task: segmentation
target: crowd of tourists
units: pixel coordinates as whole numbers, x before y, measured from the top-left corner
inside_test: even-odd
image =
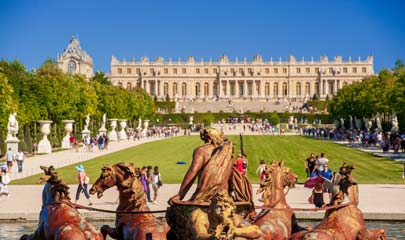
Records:
[[[301,134],[305,136],[309,136],[319,138],[329,139],[335,141],[348,141],[351,145],[359,144],[364,147],[376,147],[381,148],[383,152],[387,152],[392,149],[394,153],[405,152],[405,132],[401,134],[396,132],[390,133],[387,132],[385,133],[377,131],[357,130],[358,129],[351,130],[347,130],[327,128],[321,128],[310,127],[301,129]]]
[[[307,177],[307,180],[304,185],[306,187],[313,188],[312,192],[309,199],[309,202],[320,208],[321,207],[325,206],[326,202],[328,202],[324,200],[328,199],[330,200],[332,196],[332,185],[331,183],[333,175],[333,171],[329,168],[328,163],[329,161],[325,153],[320,154],[315,156],[312,152],[309,157],[305,160],[304,164]]]

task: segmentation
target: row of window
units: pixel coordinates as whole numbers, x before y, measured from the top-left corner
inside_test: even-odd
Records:
[[[343,67],[342,69],[338,68],[329,67],[328,69],[322,69],[322,73],[336,74],[343,73],[348,73],[348,67]],[[302,68],[298,67],[294,70],[297,74],[301,74],[304,69],[306,74],[319,73],[320,69],[319,67],[314,68],[312,73],[310,67]],[[207,74],[211,73],[218,74],[218,68],[206,68],[200,69],[202,68],[196,68],[195,71],[196,74],[203,74],[201,73]],[[272,69],[272,73],[277,74],[280,72],[287,75],[287,68],[281,68],[279,72],[279,68],[264,68],[265,74],[270,74],[270,70]],[[234,75],[237,71],[240,74],[245,74],[245,68],[230,68],[230,74]],[[160,71],[150,67],[149,72],[150,75],[160,75]],[[172,68],[172,74],[178,74],[180,69]],[[253,68],[246,68],[248,74],[254,74]],[[132,74],[132,68],[126,68],[126,74]],[[163,74],[169,74],[169,68],[163,68]],[[181,68],[181,74],[187,74],[187,68]],[[136,67],[135,72],[137,75],[141,74],[141,69]],[[357,73],[358,67],[352,67],[352,73]],[[361,68],[362,73],[367,73],[367,69],[365,66]],[[118,74],[123,74],[123,68],[118,68]],[[228,71],[225,71],[224,74],[227,75]],[[143,74],[147,74],[144,71]]]
[[[238,89],[240,97],[245,95],[245,86],[242,84],[230,83],[228,91],[226,86],[227,85],[222,85],[221,91],[222,95],[227,95],[229,90],[230,96],[235,96],[235,90]],[[330,93],[334,93],[337,89],[334,87],[341,88],[340,86],[336,86],[332,83],[322,84],[322,89],[320,87],[319,83],[315,83],[314,90],[319,95],[322,90],[322,94],[327,94],[326,89]],[[261,93],[260,87],[257,83],[255,87],[253,83],[247,83],[247,95],[251,96],[254,95],[253,91],[255,90],[255,94],[260,95]],[[149,86],[149,91],[152,96],[156,95],[160,95],[160,88],[156,88],[154,83]],[[312,95],[311,90],[310,83],[306,82],[304,88],[304,94],[308,96]],[[273,83],[273,96],[278,96],[279,94],[279,83]],[[181,96],[187,96],[187,84],[182,82],[181,87]],[[296,83],[295,92],[297,96],[302,96],[301,83]],[[264,92],[265,96],[270,96],[270,84],[265,82],[264,88]],[[169,95],[169,84],[164,82],[163,87],[163,96]],[[195,86],[195,95],[200,97],[201,93],[201,84],[197,83]],[[204,96],[209,96],[209,84],[204,82],[203,88]],[[281,91],[283,96],[287,96],[287,83],[281,83],[282,88]],[[174,95],[178,94],[178,84],[174,83],[172,86],[172,94]],[[213,86],[213,94],[216,95],[218,94],[218,84],[214,83]],[[126,88],[130,91],[132,88],[132,84],[128,82]],[[118,84],[119,87],[123,87],[121,81]],[[343,86],[347,86],[347,82],[343,82]]]

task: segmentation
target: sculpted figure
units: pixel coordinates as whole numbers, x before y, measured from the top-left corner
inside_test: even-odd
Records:
[[[376,125],[377,125],[377,129],[378,131],[382,131],[382,127],[381,123],[380,114],[378,111],[375,117]]]
[[[396,114],[393,112],[391,116],[392,126],[392,130],[390,131],[394,132],[397,132],[398,130],[398,122]]]
[[[8,127],[7,125],[8,131],[8,136],[14,138],[15,138],[17,133],[18,133],[19,128],[18,125],[18,120],[17,122],[16,117],[17,113],[13,112],[15,113],[10,114],[8,122]]]
[[[105,128],[106,122],[106,113],[104,113],[102,119],[102,124],[101,128]]]
[[[88,129],[90,122],[90,118],[89,114],[87,114],[85,122],[85,129]]]
[[[199,208],[195,209],[191,214],[189,219],[187,225],[190,228],[193,235],[193,239],[233,239],[238,237],[242,237],[248,239],[256,239],[261,237],[261,231],[257,225],[251,225],[242,219],[242,217],[234,213],[236,208],[231,197],[217,193],[211,198],[211,202],[207,211],[205,211]]]
[[[353,119],[353,118],[350,114],[349,116],[349,122],[351,131],[353,128],[354,130]]]

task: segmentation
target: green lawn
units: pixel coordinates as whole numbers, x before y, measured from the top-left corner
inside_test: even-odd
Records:
[[[356,168],[353,173],[360,183],[401,183],[405,182],[401,179],[403,165],[392,160],[375,157],[373,155],[335,144],[332,142],[297,136],[244,136],[244,147],[249,161],[248,176],[252,183],[258,183],[259,179],[255,174],[260,159],[264,159],[268,163],[272,160],[285,160],[286,164],[299,176],[299,182],[303,183],[306,178],[304,170],[304,161],[311,152],[318,154],[325,151],[329,160],[329,167],[336,172],[343,162],[354,164]],[[159,166],[164,183],[181,183],[191,161],[193,149],[202,144],[202,141],[196,136],[183,136],[176,138],[152,142],[110,154],[91,160],[81,163],[85,166],[86,171],[92,182],[99,176],[101,167],[105,163],[113,164],[119,162],[133,162],[137,167],[141,167],[145,165]],[[74,165],[58,169],[59,174],[68,184],[77,183],[77,172]],[[22,179],[13,181],[12,184],[34,184],[41,175],[37,175]],[[229,136],[236,146],[235,155],[239,150],[239,136]],[[188,164],[182,165],[175,164],[179,161],[183,161]]]

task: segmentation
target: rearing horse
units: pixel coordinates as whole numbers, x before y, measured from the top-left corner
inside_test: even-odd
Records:
[[[371,230],[366,228],[362,212],[358,207],[358,198],[359,194],[357,182],[351,174],[354,167],[347,165],[344,163],[340,170],[340,177],[339,182],[336,182],[339,188],[332,198],[329,205],[335,207],[327,210],[323,221],[312,230],[299,232],[290,237],[291,240],[304,240],[309,239],[318,240],[376,240],[380,239],[383,240],[387,239],[386,236],[385,231],[382,229]]]
[[[135,169],[132,163],[124,163],[120,162],[112,166],[104,165],[100,176],[93,185],[90,190],[90,194],[94,194],[97,193],[97,197],[101,198],[105,190],[114,186],[117,186],[119,191],[119,204],[117,208],[117,212],[127,212],[150,211],[150,209],[146,203],[146,198],[140,178],[140,173],[139,169]],[[144,240],[154,239],[152,240],[166,239],[166,235],[169,229],[168,225],[159,220],[152,213],[131,214],[121,213],[117,213],[116,216],[115,228],[111,228],[106,225],[101,228],[101,231],[104,237],[108,235],[114,239],[127,240],[133,239]]]
[[[265,170],[266,178],[261,183],[260,187],[257,191],[257,193],[263,193],[264,206],[268,208],[261,211],[254,222],[255,225],[259,226],[263,234],[261,239],[269,240],[272,239],[287,239],[293,233],[304,229],[297,225],[295,214],[287,203],[284,190],[286,187],[291,188],[295,187],[295,183],[297,182],[297,175],[284,165],[284,161],[278,162],[274,161],[269,165],[267,165]]]
[[[100,240],[104,239],[100,232],[92,225],[86,221],[82,215],[73,207],[70,201],[69,193],[68,191],[69,187],[59,179],[57,173],[51,165],[49,168],[41,167],[45,172],[45,176],[41,177],[41,180],[47,180],[43,190],[43,205],[40,214],[40,218],[38,226],[35,232],[30,235],[24,235],[19,239],[26,240],[32,239],[39,240],[69,240],[73,239],[78,240]]]

